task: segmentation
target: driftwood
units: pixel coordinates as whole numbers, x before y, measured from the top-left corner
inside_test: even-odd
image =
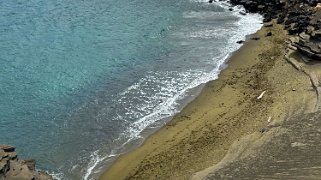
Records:
[[[266,91],[263,91],[257,98],[258,100],[262,98]]]

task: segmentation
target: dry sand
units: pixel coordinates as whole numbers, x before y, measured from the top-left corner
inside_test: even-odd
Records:
[[[142,146],[119,157],[115,162],[100,178],[104,180],[133,179],[188,179],[195,173],[200,171],[198,180],[209,172],[201,171],[216,164],[223,159],[228,160],[232,158],[224,158],[233,143],[239,141],[243,136],[256,138],[269,127],[281,123],[284,119],[302,112],[309,112],[314,110],[317,100],[315,91],[308,76],[295,68],[283,58],[285,51],[284,41],[287,37],[286,33],[281,26],[275,25],[271,27],[264,27],[253,36],[259,36],[261,40],[248,40],[241,49],[234,53],[228,63],[228,68],[222,71],[217,80],[207,83],[198,97],[189,104],[166,125],[154,134],[147,138]],[[235,145],[231,148],[240,149],[247,147],[247,143],[244,139]],[[237,156],[237,151],[229,151],[229,157]],[[269,37],[264,36],[269,30],[274,34]],[[261,99],[256,98],[265,91]]]

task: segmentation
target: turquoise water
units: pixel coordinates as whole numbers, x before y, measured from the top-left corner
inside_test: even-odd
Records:
[[[239,16],[237,12],[229,12],[224,4],[209,4],[205,1],[166,0],[162,1],[148,0],[119,1],[107,0],[76,1],[72,0],[63,1],[25,0],[0,1],[0,74],[0,116],[0,142],[15,145],[19,154],[23,157],[31,157],[37,159],[37,167],[48,171],[63,179],[88,179],[97,177],[99,170],[108,159],[124,150],[126,144],[141,138],[141,132],[146,128],[163,124],[162,119],[170,117],[177,112],[180,106],[179,101],[185,98],[186,91],[215,78],[228,55],[239,47],[234,41],[243,39],[245,35],[253,32],[260,27],[258,15]]]

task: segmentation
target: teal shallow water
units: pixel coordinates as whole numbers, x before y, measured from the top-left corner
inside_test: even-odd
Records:
[[[208,81],[216,78],[221,66],[228,55],[239,47],[235,42],[260,27],[258,15],[250,15],[240,17],[237,12],[230,12],[221,4],[209,4],[204,1],[147,1],[143,0],[125,1],[100,0],[86,1],[74,1],[16,0],[12,1],[0,1],[0,24],[0,116],[0,142],[16,145],[19,155],[36,159],[39,167],[55,174],[62,179],[87,179],[95,176],[109,156],[121,152],[125,145],[140,137],[140,133],[148,127],[162,125],[161,119],[169,117],[178,111],[180,102],[185,96],[186,91]]]

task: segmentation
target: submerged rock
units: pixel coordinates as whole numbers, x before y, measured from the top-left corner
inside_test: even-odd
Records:
[[[36,170],[35,165],[36,164],[35,160],[31,159],[27,160],[22,160],[18,159],[18,157],[15,151],[15,147],[9,145],[1,144],[0,147],[0,179],[3,180],[9,179],[22,180],[53,180],[52,176],[45,172]]]

